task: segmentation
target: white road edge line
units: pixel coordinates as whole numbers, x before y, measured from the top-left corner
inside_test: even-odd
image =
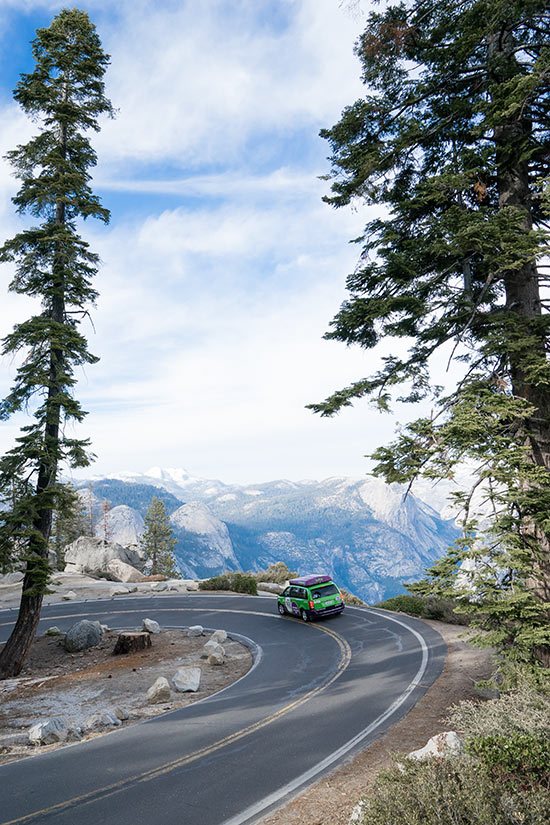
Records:
[[[388,709],[367,727],[338,749],[304,773],[266,797],[230,819],[224,821],[221,825],[243,825],[257,816],[262,812],[295,791],[343,757],[395,713],[419,684],[426,670],[429,657],[428,649],[425,641],[419,632],[398,619],[389,616],[384,612],[383,617],[400,625],[415,636],[420,643],[422,654],[421,664],[415,676],[403,693],[398,697]]]

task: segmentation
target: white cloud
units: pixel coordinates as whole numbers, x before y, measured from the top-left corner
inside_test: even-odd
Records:
[[[269,142],[288,130],[306,127],[313,136],[320,126],[329,126],[342,108],[360,92],[358,64],[351,51],[359,24],[332,0],[282,0],[271,7],[288,15],[288,25],[279,30],[258,24],[258,13],[263,6],[249,0],[212,0],[198,4],[189,0],[159,9],[158,4],[143,4],[145,11],[139,15],[125,5],[126,13],[120,17],[117,31],[105,30],[104,42],[113,59],[107,78],[108,93],[120,111],[115,121],[106,123],[97,143],[104,163],[139,160],[157,162],[160,155],[179,166],[243,162],[243,150],[254,135],[263,135],[263,150],[269,154]]]
[[[361,90],[351,46],[361,24],[339,8],[336,0],[281,0],[271,6],[287,17],[286,25],[258,24],[259,4],[254,0],[214,0],[158,3],[124,0],[116,5],[116,24],[110,17],[113,4],[90,0],[82,5],[96,14],[102,40],[112,57],[107,90],[121,113],[93,140],[101,161],[95,184],[140,203],[140,210],[113,214],[112,227],[86,226],[86,235],[103,260],[97,283],[101,298],[93,315],[96,333],[87,328],[91,348],[102,360],[82,374],[77,393],[91,414],[79,431],[91,435],[100,473],[155,464],[188,465],[197,473],[243,482],[278,476],[301,477],[364,472],[367,465],[362,456],[389,433],[392,423],[361,407],[333,420],[319,419],[303,407],[373,370],[373,356],[321,338],[345,294],[344,279],[356,261],[357,249],[346,242],[361,231],[366,215],[332,210],[320,201],[327,184],[320,184],[318,127],[330,125]],[[11,106],[1,114],[0,149],[25,140],[30,124]],[[8,296],[0,332],[28,313],[28,304],[19,296]],[[7,199],[0,202],[0,234],[6,238],[18,225]],[[159,208],[151,195],[174,195],[174,208]],[[0,366],[0,383],[5,387],[15,368],[4,360]],[[13,7],[58,9],[54,1],[19,3]],[[8,425],[0,442],[3,451],[15,434],[14,426]],[[6,166],[0,166],[0,182],[16,189]],[[8,280],[9,269],[2,266],[0,278]]]

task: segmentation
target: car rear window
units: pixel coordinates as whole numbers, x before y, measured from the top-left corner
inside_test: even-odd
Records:
[[[333,584],[329,584],[329,585],[319,588],[312,590],[312,596],[314,600],[320,598],[326,597],[327,596],[334,595],[339,593],[338,588]]]

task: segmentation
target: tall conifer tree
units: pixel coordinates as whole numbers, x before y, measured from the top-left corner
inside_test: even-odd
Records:
[[[468,516],[469,495],[461,497],[465,508],[465,542],[432,572],[431,586],[456,594],[456,572],[463,557],[474,556],[479,598],[473,606],[492,643],[524,662],[548,661],[550,646],[548,602],[550,591],[550,397],[548,273],[541,259],[548,247],[550,128],[550,17],[548,0],[406,0],[381,3],[356,46],[367,94],[345,110],[338,124],[321,133],[332,145],[332,196],[325,199],[336,208],[360,201],[379,208],[359,240],[362,250],[357,268],[348,278],[349,294],[326,337],[371,349],[384,339],[394,339],[397,353],[384,359],[381,369],[313,406],[313,410],[329,416],[364,396],[386,409],[400,384],[404,401],[432,398],[434,413],[405,427],[395,443],[376,452],[377,470],[390,481],[410,482],[420,473],[432,478],[452,478],[455,465],[465,460],[477,467],[477,481],[493,511],[490,534],[476,543],[476,525]],[[461,374],[456,390],[444,397],[430,379],[430,356],[442,349]]]
[[[23,428],[15,446],[0,460],[0,491],[9,490],[14,478],[23,480],[25,490],[9,510],[1,514],[0,543],[7,547],[15,536],[24,549],[26,570],[17,624],[0,656],[0,679],[19,673],[34,636],[49,575],[48,544],[52,527],[52,515],[61,492],[58,477],[61,465],[86,466],[89,462],[88,441],[69,437],[64,425],[71,420],[81,422],[85,414],[73,394],[76,367],[96,362],[78,326],[97,296],[90,283],[97,270],[98,259],[77,231],[78,220],[93,217],[107,222],[110,215],[90,189],[90,171],[97,159],[87,136],[88,130],[99,131],[98,118],[103,114],[113,114],[110,102],[105,98],[103,78],[109,59],[87,14],[76,9],[62,11],[47,28],[39,29],[33,43],[34,71],[22,76],[13,95],[24,111],[40,125],[40,132],[26,144],[16,147],[8,156],[22,185],[14,200],[19,212],[41,219],[41,224],[23,230],[0,247],[0,261],[15,262],[15,275],[9,289],[41,300],[41,311],[20,324],[3,340],[3,354],[24,354],[13,387],[0,406],[2,419],[29,407],[34,410],[34,421]]]
[[[141,541],[141,546],[151,564],[151,574],[159,574],[168,576],[172,578],[180,578],[174,553],[176,542],[164,504],[162,500],[154,495],[145,516],[145,529]]]

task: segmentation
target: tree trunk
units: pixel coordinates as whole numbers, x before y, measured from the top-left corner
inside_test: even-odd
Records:
[[[510,353],[510,370],[513,395],[528,401],[534,408],[534,414],[525,424],[525,439],[534,465],[550,470],[550,395],[546,386],[534,383],[525,366],[526,358],[534,352],[543,361],[547,358],[545,334],[536,323],[542,313],[539,279],[535,261],[530,261],[504,275],[504,281],[507,310],[517,318],[516,332],[518,347]],[[494,131],[497,167],[497,181],[500,209],[512,207],[518,215],[521,229],[528,233],[533,230],[529,174],[527,163],[521,155],[532,126],[520,113],[499,124]],[[532,518],[525,518],[521,532],[532,553],[532,575],[528,583],[531,590],[542,602],[550,599],[550,536],[539,527]],[[503,31],[489,39],[489,59],[496,67],[491,77],[494,82],[504,82],[519,71],[515,53],[515,43],[511,32]],[[539,659],[548,659],[548,651],[542,650]]]
[[[152,646],[151,638],[149,632],[127,632],[119,634],[112,655],[129,654],[141,651]]]
[[[48,565],[48,546],[52,528],[53,510],[51,499],[44,500],[43,495],[57,480],[61,410],[59,395],[62,389],[65,360],[65,352],[51,344],[49,372],[49,382],[46,403],[46,423],[44,432],[43,451],[39,465],[35,497],[37,502],[36,515],[33,524],[33,534],[29,540],[26,571],[17,622],[0,656],[0,679],[18,676],[21,670],[25,659],[33,642],[40,617]],[[52,274],[57,287],[52,300],[50,315],[53,322],[60,323],[65,322],[65,275],[62,251],[58,250],[54,256]],[[66,219],[64,201],[59,197],[56,204],[56,224],[62,226]],[[61,127],[61,154],[64,159],[66,155],[66,126]]]
[[[40,616],[43,595],[25,595],[25,589],[33,585],[27,572],[23,584],[23,593],[21,599],[18,617],[14,628],[0,656],[0,680],[16,676],[20,673],[33,641]]]

